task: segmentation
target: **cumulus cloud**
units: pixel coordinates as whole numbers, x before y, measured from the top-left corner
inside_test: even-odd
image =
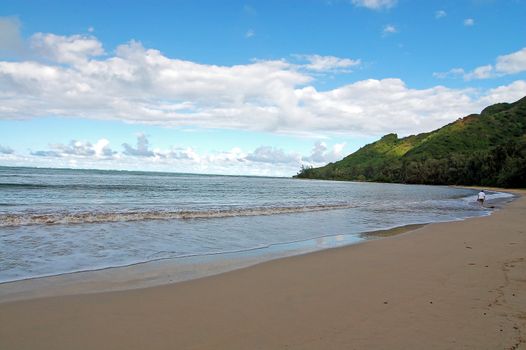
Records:
[[[467,90],[457,90],[440,87],[422,90],[410,89],[399,79],[389,79],[379,80],[369,79],[328,91],[318,91],[313,87],[306,87],[297,91],[297,96],[302,101],[305,110],[311,113],[305,118],[312,129],[329,130],[344,130],[356,134],[383,134],[386,130],[395,128],[402,134],[421,129],[434,128],[443,124],[445,120],[451,119],[447,112],[437,106],[447,106],[450,112],[455,115],[463,115],[465,106],[469,105],[470,99]],[[396,126],[392,125],[396,120]]]
[[[87,141],[71,140],[68,144],[56,143],[49,144],[49,150],[39,150],[30,152],[31,155],[41,157],[55,157],[59,158],[64,157],[74,157],[111,160],[118,152],[113,150],[109,147],[110,141],[102,137],[94,144]],[[144,134],[139,134],[137,137],[137,147],[133,148],[127,144],[123,144],[124,150],[121,155],[136,156],[154,156],[153,152],[148,150],[148,140]]]
[[[398,0],[351,0],[352,4],[356,5],[356,6],[368,8],[373,10],[377,10],[390,8],[396,5],[397,1]]]
[[[162,157],[178,160],[191,160],[197,162],[199,162],[201,159],[200,155],[196,152],[190,147],[186,148],[173,148],[169,151],[165,153],[161,152],[158,153],[162,155]]]
[[[261,146],[245,157],[245,159],[253,162],[272,163],[270,164],[283,163],[289,163],[298,164],[301,155],[294,153],[286,153],[284,150],[268,146]]]
[[[143,133],[137,135],[137,147],[128,146],[120,152],[112,151],[108,146],[110,142],[103,138],[93,144],[85,141],[71,140],[68,144],[50,143],[49,149],[30,152],[29,156],[15,153],[8,147],[0,147],[0,150],[5,149],[11,152],[8,157],[0,151],[0,156],[5,164],[20,165],[26,165],[91,168],[104,169],[122,169],[131,170],[147,168],[151,170],[202,173],[290,176],[296,173],[302,164],[321,166],[325,164],[342,158],[345,143],[328,145],[324,142],[316,142],[308,155],[286,151],[280,148],[264,145],[248,152],[236,147],[229,150],[199,153],[191,147],[171,147],[167,149],[150,149],[151,145]],[[142,157],[141,162],[137,162],[137,157]]]
[[[112,157],[117,152],[110,149],[109,144],[110,143],[108,140],[103,138],[103,139],[98,140],[97,142],[92,148],[96,157],[101,158],[105,158]]]
[[[426,89],[412,89],[399,79],[365,80],[324,91],[317,90],[312,84],[316,74],[325,70],[344,70],[359,64],[359,60],[330,56],[304,55],[305,64],[292,63],[285,60],[257,61],[242,65],[226,66],[208,65],[167,57],[157,50],[144,48],[140,43],[132,41],[117,48],[114,55],[105,56],[101,43],[91,36],[77,36],[61,37],[49,34],[36,34],[32,40],[48,61],[0,61],[0,119],[15,119],[54,116],[110,120],[166,126],[188,126],[206,128],[226,128],[294,134],[325,135],[329,133],[357,134],[370,136],[396,132],[401,135],[431,130],[479,108],[486,92],[437,86]],[[498,59],[500,73],[520,70],[521,54],[507,55]],[[135,146],[123,146],[130,155],[150,157],[157,153],[153,150],[149,150],[146,137]]]
[[[342,152],[346,144],[344,143],[339,144],[335,144],[330,150],[326,143],[319,141],[315,143],[315,144],[310,155],[305,157],[302,157],[302,161],[317,165],[320,164],[324,164],[335,161],[340,160],[343,156]]]
[[[50,147],[55,150],[64,155],[90,156],[95,154],[92,144],[88,142],[78,141],[72,140],[68,145],[60,144],[51,144]]]
[[[465,80],[480,79],[485,79],[489,78],[493,76],[493,66],[491,65],[484,65],[486,66],[481,66],[474,69],[473,71],[466,73],[463,75]]]
[[[498,57],[497,58],[495,66],[495,70],[499,73],[504,74],[514,74],[526,71],[526,47],[518,51],[507,55],[503,55]]]
[[[77,157],[85,157],[108,158],[112,157],[116,153],[109,148],[109,141],[105,139],[101,139],[94,145],[87,141],[71,140],[68,144],[54,143],[49,145],[50,150],[41,150],[30,152],[30,155],[42,157],[66,157],[70,156]]]
[[[471,71],[466,72],[463,68],[455,68],[443,73],[433,73],[434,76],[439,78],[456,77],[462,76],[464,80],[485,79],[520,73],[526,71],[526,47],[518,51],[505,55],[498,56],[494,65],[489,64],[477,67]]]
[[[14,150],[7,146],[4,146],[0,145],[0,154],[13,154],[14,152]]]
[[[309,63],[300,66],[303,68],[311,71],[320,72],[349,72],[351,67],[360,65],[362,60],[355,60],[347,58],[343,58],[332,56],[310,55],[296,55],[294,56],[300,59],[305,60]]]
[[[151,157],[155,156],[155,153],[149,149],[149,141],[144,133],[139,133],[137,137],[136,147],[135,148],[131,146],[127,143],[123,143],[122,145],[124,149],[124,154],[132,156],[143,157]]]
[[[514,82],[509,85],[501,86],[491,89],[485,96],[481,98],[481,104],[485,106],[497,103],[506,102],[513,102],[518,100],[526,96],[526,81],[522,80],[519,80]]]
[[[82,35],[62,36],[51,34],[37,33],[32,36],[30,41],[30,45],[32,49],[43,57],[59,63],[82,64],[86,63],[89,58],[102,55],[104,52],[102,45],[95,37]]]

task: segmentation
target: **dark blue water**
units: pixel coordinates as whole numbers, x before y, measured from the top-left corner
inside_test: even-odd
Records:
[[[457,220],[488,214],[488,210],[479,207],[475,202],[475,190],[430,186],[298,180],[278,178],[219,176],[139,172],[17,168],[0,167],[0,282],[47,275],[117,266],[160,259],[226,253],[280,246],[286,251],[288,242],[304,242],[321,237],[345,237],[340,241],[347,243],[362,240],[360,233],[410,224]],[[489,200],[509,195],[489,192]]]

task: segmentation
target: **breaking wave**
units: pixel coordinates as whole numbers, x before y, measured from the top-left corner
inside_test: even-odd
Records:
[[[327,205],[317,205],[290,207],[266,207],[235,209],[221,210],[191,211],[162,211],[158,210],[146,211],[104,212],[68,212],[37,214],[26,213],[8,214],[0,214],[0,227],[19,226],[43,224],[47,225],[116,222],[151,220],[182,219],[195,219],[222,218],[242,216],[258,216],[319,211],[341,209],[348,209],[356,206],[348,204],[331,204]]]

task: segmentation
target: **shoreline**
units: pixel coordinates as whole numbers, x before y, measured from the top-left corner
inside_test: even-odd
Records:
[[[0,303],[69,295],[121,291],[168,285],[209,277],[241,269],[249,268],[259,264],[291,257],[315,253],[321,251],[342,248],[352,245],[363,244],[369,241],[403,234],[420,228],[433,223],[411,224],[380,230],[365,232],[355,235],[333,235],[317,237],[303,241],[291,242],[277,244],[266,247],[235,252],[162,259],[133,263],[126,265],[61,273],[52,275],[31,277],[0,283]],[[300,245],[321,240],[330,240],[327,247],[316,249],[301,249],[272,252],[258,255],[258,251],[286,245]],[[342,236],[349,236],[346,240],[335,242]]]
[[[491,215],[458,221],[432,224],[398,235],[357,244],[274,260],[209,277],[153,287],[112,292],[70,295],[0,303],[0,347],[11,349],[164,349],[168,348],[217,349],[285,348],[296,349],[386,349],[448,349],[455,348],[478,349],[524,349],[526,345],[526,225],[526,190],[514,191],[520,197]]]
[[[383,239],[411,232],[426,226],[442,223],[462,221],[489,216],[509,203],[496,199],[497,206],[487,207],[493,209],[484,215],[452,221],[416,223],[354,234],[330,235],[317,237],[305,240],[279,243],[251,249],[213,254],[179,257],[135,262],[118,266],[111,266],[39,276],[31,277],[10,281],[0,282],[0,303],[51,297],[72,295],[122,291],[170,285],[205,278],[255,266],[263,263],[335,249],[364,244],[372,240]],[[496,188],[487,188],[492,191],[513,194],[512,202],[521,196],[511,190]],[[289,249],[279,249],[284,246],[289,246]],[[469,187],[451,186],[462,188]],[[319,247],[320,241],[323,247]]]
[[[137,288],[182,281],[211,275],[249,266],[262,262],[300,254],[304,254],[319,250],[328,249],[340,246],[359,243],[363,240],[391,235],[398,230],[407,231],[406,225],[416,228],[421,225],[439,222],[462,220],[467,218],[453,217],[439,219],[430,217],[417,219],[388,221],[381,225],[375,225],[368,227],[370,231],[339,234],[337,230],[333,230],[320,236],[317,235],[323,232],[317,231],[312,238],[303,238],[296,240],[272,243],[233,251],[222,251],[207,253],[199,253],[176,256],[164,256],[156,253],[146,257],[132,257],[115,261],[107,261],[97,264],[88,261],[83,268],[79,265],[62,268],[36,270],[9,274],[9,271],[0,282],[0,303],[5,301],[5,288],[10,289],[6,294],[11,294],[11,286],[18,283],[31,283],[36,280],[63,278],[61,276],[71,276],[93,274],[100,274],[101,271],[117,269],[127,269],[141,266],[148,264],[158,264],[183,262],[185,264],[200,265],[198,259],[209,260],[212,256],[224,257],[231,260],[246,260],[246,255],[252,255],[252,252],[259,252],[262,258],[258,260],[251,257],[249,263],[242,262],[239,266],[232,265],[228,268],[221,268],[212,273],[197,273],[195,277],[188,277],[186,271],[184,277],[169,278],[164,281],[157,281],[151,285],[143,283],[132,288]],[[477,216],[491,215],[492,210],[488,208],[485,212],[481,210]],[[317,241],[332,241],[344,241],[342,242],[323,242],[321,248]],[[37,296],[49,296],[54,295],[46,292]],[[386,230],[390,233],[376,232],[375,229],[382,231]],[[123,288],[119,287],[106,290],[119,290]],[[106,289],[97,288],[93,291],[102,291]],[[502,199],[493,199],[497,203]],[[495,190],[499,192],[504,192],[500,189]],[[462,197],[463,201],[469,197]],[[10,296],[8,300],[14,300]],[[22,289],[33,289],[30,287]]]

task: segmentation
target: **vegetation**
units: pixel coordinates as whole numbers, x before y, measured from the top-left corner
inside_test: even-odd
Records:
[[[419,184],[440,184],[475,185],[509,187],[526,187],[526,96],[513,104],[503,103],[490,106],[483,110],[480,115],[475,114],[462,118],[435,131],[400,138],[395,134],[386,135],[376,142],[365,146],[341,160],[319,168],[303,167],[295,177],[300,178],[406,183]]]

